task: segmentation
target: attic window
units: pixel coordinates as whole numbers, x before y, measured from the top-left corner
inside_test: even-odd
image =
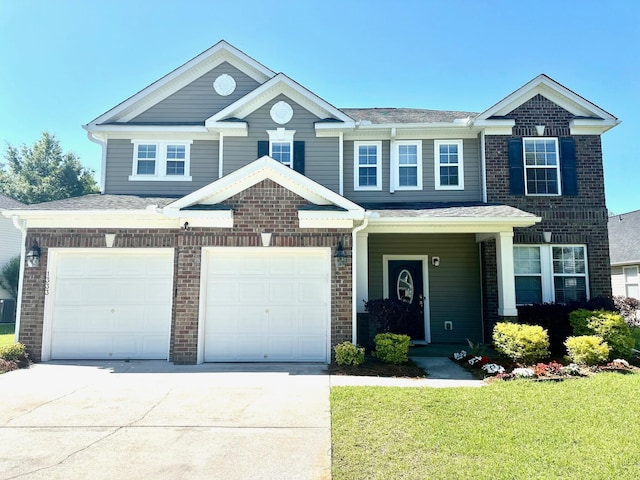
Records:
[[[134,145],[132,175],[128,177],[130,181],[191,181],[190,170],[190,149],[191,141],[132,141]]]
[[[294,150],[293,146],[294,142],[295,130],[287,130],[283,128],[279,128],[276,130],[268,130],[267,132],[269,136],[269,156],[274,159],[291,168],[293,168],[293,158]]]

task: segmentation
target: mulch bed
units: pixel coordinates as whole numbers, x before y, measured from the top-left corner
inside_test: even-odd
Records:
[[[410,360],[406,363],[398,365],[387,364],[373,357],[366,357],[364,364],[355,366],[351,365],[338,365],[333,363],[329,366],[328,371],[331,375],[364,376],[387,377],[416,378],[423,378],[427,377],[426,373],[419,367]]]

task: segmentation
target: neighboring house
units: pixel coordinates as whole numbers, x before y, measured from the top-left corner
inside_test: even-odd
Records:
[[[0,216],[0,272],[11,259],[21,254],[22,236],[20,230],[16,229],[11,218],[7,218]],[[10,323],[14,321],[15,311],[15,300],[8,291],[0,287],[0,322]],[[0,193],[0,210],[15,208],[23,208],[24,204]]]
[[[632,297],[640,300],[640,210],[609,217],[608,222],[608,227],[610,247],[611,271],[612,293],[616,296]]]
[[[27,223],[27,244],[37,241],[42,253],[39,267],[25,269],[19,335],[35,360],[90,358],[159,358],[181,363],[220,361],[287,361],[330,362],[331,347],[346,340],[358,341],[365,300],[391,297],[415,304],[417,312],[415,341],[446,342],[489,339],[494,322],[517,316],[517,304],[581,299],[611,294],[601,143],[601,134],[619,123],[614,116],[542,74],[481,113],[395,108],[337,108],[282,73],[276,73],[225,42],[219,43],[84,126],[91,138],[103,146],[101,194],[35,205],[11,212]]]

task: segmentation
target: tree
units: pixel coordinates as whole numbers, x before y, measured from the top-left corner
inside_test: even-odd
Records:
[[[93,171],[82,166],[78,157],[72,152],[63,153],[58,139],[53,135],[47,132],[43,132],[40,139],[35,142],[33,146],[22,145],[18,148],[8,144],[4,155],[6,163],[0,165],[0,192],[26,204],[30,204],[63,199],[93,193],[98,193],[98,188],[93,175]]]
[[[9,292],[9,293],[13,298],[17,299],[19,282],[20,268],[20,257],[16,256],[10,260],[7,264],[4,265],[0,274],[0,287]]]

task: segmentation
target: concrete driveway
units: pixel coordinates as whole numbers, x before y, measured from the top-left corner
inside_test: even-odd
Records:
[[[331,479],[329,386],[330,380],[323,365],[225,365],[174,366],[166,361],[125,362],[44,363],[0,376],[0,479],[178,479]]]

